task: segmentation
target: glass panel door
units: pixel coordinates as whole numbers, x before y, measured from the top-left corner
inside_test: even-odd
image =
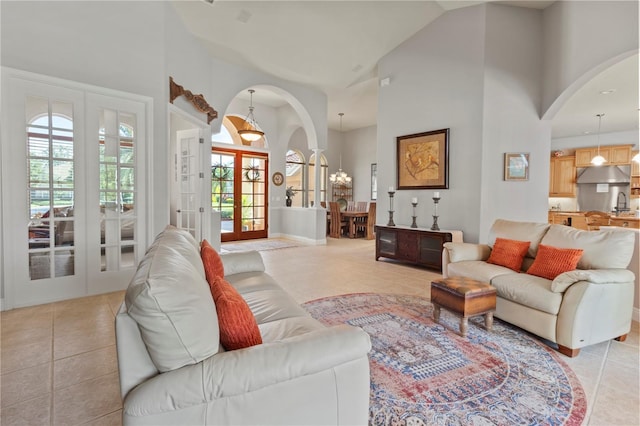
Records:
[[[230,152],[213,150],[211,161],[212,197],[212,208],[219,211],[221,216],[221,241],[230,241],[238,239],[235,230],[234,222],[235,214],[234,200],[235,188],[235,154]]]
[[[86,295],[86,245],[77,229],[84,227],[85,180],[83,159],[84,151],[83,134],[84,112],[83,95],[81,91],[30,81],[12,70],[3,75],[4,106],[3,115],[6,130],[1,161],[3,175],[1,192],[3,211],[4,281],[7,285],[4,296],[9,308],[31,305]]]
[[[75,275],[74,260],[75,254],[73,232],[74,222],[73,218],[75,189],[74,170],[73,104],[42,97],[26,96],[27,120],[27,146],[29,213],[28,241],[29,253],[29,276],[31,280],[38,280]]]
[[[211,173],[212,185],[212,207],[221,213],[221,241],[231,241],[244,239],[267,238],[267,204],[268,196],[267,192],[268,160],[267,154],[262,154],[243,151],[216,149],[212,151]]]
[[[143,252],[146,242],[144,228],[141,223],[145,211],[144,196],[144,185],[145,103],[97,94],[89,94],[87,98],[87,128],[88,142],[87,162],[90,166],[87,172],[88,219],[87,223],[89,260],[89,293],[99,293],[121,289],[126,287]]]

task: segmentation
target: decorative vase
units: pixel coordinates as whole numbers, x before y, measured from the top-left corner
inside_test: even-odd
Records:
[[[287,207],[291,207],[292,205],[292,198],[288,197],[286,199],[286,205]]]

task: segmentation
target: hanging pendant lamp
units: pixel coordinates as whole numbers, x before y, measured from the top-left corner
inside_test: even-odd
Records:
[[[342,171],[342,164],[341,153],[340,155],[340,164],[338,172],[331,174],[329,179],[332,184],[337,185],[349,185],[353,179],[347,175],[347,173]],[[340,119],[340,131],[342,135],[342,119],[345,113],[339,113]]]
[[[250,89],[248,91],[250,94],[250,100],[249,113],[245,119],[245,123],[244,128],[238,131],[238,133],[242,139],[250,144],[264,136],[264,132],[258,130],[257,124],[253,113],[254,109],[252,102],[252,96],[255,91],[256,90]]]
[[[599,124],[597,137],[598,143],[598,149],[597,154],[596,156],[592,158],[591,163],[592,164],[596,166],[600,166],[606,162],[606,159],[602,156],[600,154],[600,137],[601,123],[602,117],[606,114],[602,113],[595,116],[599,117]]]

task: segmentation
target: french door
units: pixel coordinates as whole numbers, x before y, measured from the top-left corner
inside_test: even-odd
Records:
[[[212,208],[221,212],[221,242],[261,238],[266,238],[268,234],[268,192],[268,155],[254,152],[213,148],[211,159],[212,201]]]
[[[3,116],[7,125],[3,130],[2,165],[3,251],[4,255],[3,270],[5,289],[5,302],[8,308],[30,305],[118,290],[126,287],[137,264],[141,246],[146,240],[141,220],[144,215],[144,157],[146,110],[148,106],[144,101],[134,101],[95,93],[75,83],[17,71],[3,72]]]

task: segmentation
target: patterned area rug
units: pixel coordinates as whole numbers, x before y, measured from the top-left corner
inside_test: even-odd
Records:
[[[440,319],[444,326],[433,322],[431,302],[420,297],[382,294],[350,294],[311,301],[303,305],[312,316],[329,325],[345,323],[360,327],[370,335],[373,347],[369,355],[371,371],[370,425],[580,425],[586,414],[587,405],[584,391],[573,371],[562,361],[557,353],[515,327],[496,319],[492,331],[485,331],[483,317],[470,318],[467,339],[457,335],[459,319],[443,309]]]
[[[250,240],[245,242],[231,243],[221,243],[221,251],[245,251],[254,250],[261,251],[295,247],[300,245],[294,241],[282,239],[260,239],[258,240]]]

